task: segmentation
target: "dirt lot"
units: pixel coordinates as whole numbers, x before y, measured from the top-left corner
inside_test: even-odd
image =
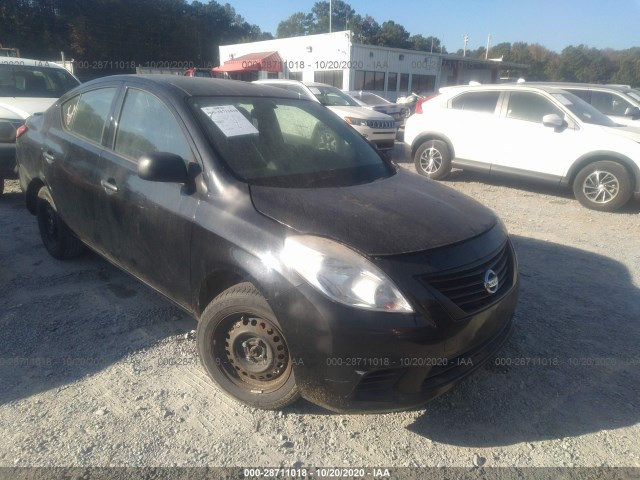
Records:
[[[640,202],[634,201],[622,213],[608,214],[585,210],[566,192],[523,183],[492,181],[481,175],[457,171],[446,184],[477,199],[500,214],[513,236],[521,266],[521,298],[516,318],[517,330],[498,358],[449,393],[431,402],[424,410],[384,415],[336,415],[303,401],[281,413],[265,412],[243,407],[219,392],[198,365],[193,334],[197,322],[156,294],[92,253],[64,264],[49,257],[38,236],[35,218],[27,213],[16,182],[10,183],[0,207],[0,466],[403,466],[640,466],[640,322]],[[393,154],[407,168],[414,168],[397,151]]]

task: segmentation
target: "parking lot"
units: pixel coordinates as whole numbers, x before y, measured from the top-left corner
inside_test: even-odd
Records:
[[[568,192],[529,183],[490,179],[480,174],[454,171],[445,183],[495,210],[513,236],[520,264],[521,290],[514,334],[496,360],[421,410],[383,415],[337,415],[303,401],[282,412],[264,412],[239,405],[214,387],[198,363],[193,332],[196,322],[172,304],[92,253],[65,263],[50,258],[40,240],[35,219],[26,210],[16,182],[9,182],[0,203],[0,376],[3,385],[0,391],[0,466],[432,466],[640,466],[640,356],[638,348],[640,309],[640,201],[634,200],[618,213],[600,213],[582,207]],[[393,155],[403,168],[414,169],[397,144]]]

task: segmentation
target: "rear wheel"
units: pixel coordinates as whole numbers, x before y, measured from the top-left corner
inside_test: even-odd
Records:
[[[630,175],[624,166],[614,161],[596,161],[583,168],[577,175],[573,184],[574,195],[582,205],[588,208],[601,211],[614,211],[625,205],[632,196],[632,188]]]
[[[79,256],[84,250],[84,246],[80,240],[74,235],[57,213],[54,203],[46,187],[44,187],[38,192],[37,207],[37,217],[39,230],[42,241],[49,254],[55,258],[60,260],[73,258]]]
[[[251,283],[245,282],[230,288],[214,299],[203,312],[197,331],[197,343],[199,355],[205,368],[214,381],[227,393],[239,401],[258,408],[267,409],[280,409],[294,402],[300,397],[292,368],[292,361],[288,346],[278,321],[266,300]]]
[[[438,180],[445,178],[451,171],[451,156],[447,144],[439,140],[432,140],[422,143],[414,155],[414,162],[416,170],[421,174],[431,179]]]

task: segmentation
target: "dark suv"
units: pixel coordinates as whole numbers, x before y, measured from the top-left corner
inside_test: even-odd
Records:
[[[448,188],[401,169],[384,159],[358,133],[323,106],[281,89],[232,81],[163,76],[117,76],[95,80],[65,95],[43,116],[32,117],[17,142],[20,179],[29,211],[36,215],[43,243],[52,256],[62,259],[80,254],[84,244],[175,302],[198,319],[197,344],[202,363],[215,382],[234,398],[260,408],[281,408],[301,396],[335,411],[389,411],[416,406],[447,390],[493,355],[510,334],[518,289],[517,260],[504,226],[489,209]],[[319,137],[329,132],[337,141],[329,146]]]

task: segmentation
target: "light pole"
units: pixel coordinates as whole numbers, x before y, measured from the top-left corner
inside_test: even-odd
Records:
[[[332,30],[332,1],[330,0],[329,3],[329,31],[331,34]]]

